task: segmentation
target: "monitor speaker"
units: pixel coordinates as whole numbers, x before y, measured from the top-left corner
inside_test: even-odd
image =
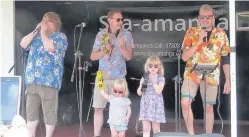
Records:
[[[179,132],[158,132],[160,133],[156,133],[152,136],[155,137],[188,137],[189,135],[189,137],[191,136],[187,133]]]
[[[242,12],[237,12],[236,15],[236,30],[239,31],[249,31],[249,22],[248,24],[249,18],[249,11],[240,11]]]

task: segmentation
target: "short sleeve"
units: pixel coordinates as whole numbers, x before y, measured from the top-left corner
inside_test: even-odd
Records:
[[[161,75],[158,79],[158,84],[165,84],[165,78],[162,76]]]
[[[227,56],[230,52],[230,46],[228,38],[225,32],[224,33],[224,45],[222,46],[221,53],[222,56]]]
[[[134,43],[133,38],[131,32],[128,31],[127,40],[126,48],[131,47],[129,46],[134,47]]]
[[[108,102],[109,100],[110,104],[115,98],[115,96],[111,95],[110,94]]]
[[[182,45],[182,50],[188,49],[188,48],[192,46],[192,32],[191,34],[192,29],[190,27],[190,30],[189,28],[185,34],[184,39]]]
[[[68,43],[66,35],[63,33],[59,32],[59,33],[52,37],[54,49],[55,49],[55,53],[65,53],[66,49],[67,49]]]
[[[93,51],[95,49],[96,50],[100,50],[101,48],[101,33],[99,32],[96,36],[93,47]]]
[[[131,102],[129,98],[126,98],[126,104],[125,102],[126,106],[132,105],[131,104]]]

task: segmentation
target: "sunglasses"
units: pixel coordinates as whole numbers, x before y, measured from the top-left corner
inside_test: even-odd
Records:
[[[212,15],[205,16],[203,15],[199,15],[199,18],[202,19],[210,19],[214,16]]]
[[[125,20],[123,18],[119,19],[121,18],[110,18],[112,19],[116,19],[117,22],[123,21],[122,22]]]
[[[160,66],[158,64],[154,64],[153,66],[153,64],[149,64],[148,67],[150,68],[155,67],[153,68],[158,68]]]
[[[113,90],[114,93],[123,94],[123,91],[121,91]]]

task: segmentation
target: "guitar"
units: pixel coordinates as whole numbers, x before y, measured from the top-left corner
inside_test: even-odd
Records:
[[[98,86],[100,90],[104,90],[103,77],[103,73],[101,71],[97,71],[97,80]]]

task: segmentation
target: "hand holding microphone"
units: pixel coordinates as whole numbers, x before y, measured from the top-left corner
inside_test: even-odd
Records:
[[[39,32],[41,28],[41,22],[39,23],[38,24],[33,32],[34,33]]]
[[[199,35],[200,35],[199,40],[201,40],[203,42],[207,42],[207,33],[206,28],[207,30],[207,25],[205,24],[203,24],[201,30],[201,31]]]
[[[149,77],[149,74],[147,73],[145,73],[141,81],[142,85],[142,92],[145,92],[147,88],[148,81]]]
[[[35,33],[41,31],[43,33],[47,31],[48,30],[48,26],[47,26],[46,22],[40,22],[36,27],[36,29],[32,32]]]
[[[41,31],[40,29],[41,33],[46,33],[48,30],[48,26],[46,22],[41,22]]]

